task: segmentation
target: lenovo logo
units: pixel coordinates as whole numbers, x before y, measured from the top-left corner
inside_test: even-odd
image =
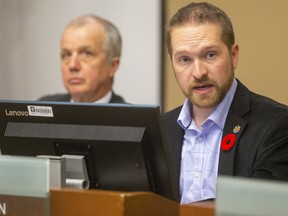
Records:
[[[8,116],[29,116],[29,115],[28,111],[14,111],[5,109],[5,115]]]

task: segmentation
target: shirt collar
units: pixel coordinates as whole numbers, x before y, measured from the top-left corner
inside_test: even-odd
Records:
[[[112,91],[109,91],[106,95],[94,102],[95,103],[109,103],[112,97]]]
[[[108,93],[101,98],[93,102],[94,103],[109,103],[111,100],[112,96],[112,92],[111,89]],[[72,98],[71,97],[71,102],[73,102]]]
[[[202,124],[204,126],[206,122],[212,121],[215,123],[222,129],[224,128],[225,121],[236,90],[237,86],[237,82],[235,78],[234,77],[231,87],[222,101],[218,104],[214,110],[210,115]],[[186,129],[191,125],[194,125],[192,117],[192,112],[191,114],[192,108],[191,103],[187,97],[180,112],[179,116],[177,120],[178,124],[185,130]]]

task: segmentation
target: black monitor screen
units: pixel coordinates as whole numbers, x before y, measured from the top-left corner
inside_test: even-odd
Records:
[[[90,182],[90,188],[124,191],[150,191],[176,201],[175,185],[172,181],[170,166],[165,138],[161,122],[161,115],[159,107],[154,105],[106,104],[27,101],[0,101],[0,144],[1,154],[6,155],[29,156],[47,155],[58,156],[65,154],[84,155]]]

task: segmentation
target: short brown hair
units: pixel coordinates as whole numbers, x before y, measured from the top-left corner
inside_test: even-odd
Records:
[[[196,3],[193,2],[179,9],[177,13],[170,19],[169,24],[167,29],[166,40],[168,51],[170,55],[172,53],[171,38],[171,32],[174,27],[189,24],[198,24],[198,25],[210,23],[215,24],[219,24],[222,28],[222,40],[226,45],[228,49],[231,49],[235,42],[234,30],[230,19],[226,13],[222,10],[215,6],[211,4],[206,2],[202,2]]]

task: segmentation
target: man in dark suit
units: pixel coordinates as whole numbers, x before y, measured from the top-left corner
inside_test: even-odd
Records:
[[[114,93],[112,89],[114,76],[120,64],[121,48],[122,43],[120,33],[116,27],[116,26],[107,20],[94,15],[84,15],[73,20],[68,24],[63,33],[61,41],[61,67],[63,82],[69,94],[61,94],[44,96],[38,100],[44,101],[60,101],[83,102],[114,103],[125,103],[124,99],[120,96]]]
[[[44,96],[38,100],[42,101],[58,101],[67,102],[71,102],[72,98],[71,98],[70,94],[53,94],[55,95],[50,95]],[[123,98],[119,95],[118,95],[113,92],[111,92],[111,98],[109,100],[101,102],[101,100],[96,101],[96,102],[100,103],[126,103]],[[83,102],[85,102],[84,100]]]
[[[239,47],[235,42],[233,28],[229,17],[220,9],[208,3],[190,3],[178,11],[172,18],[169,23],[167,35],[167,46],[175,76],[186,98],[184,105],[162,115],[168,136],[168,140],[176,181],[179,186],[179,199],[181,203],[187,203],[216,198],[217,175],[227,175],[282,180],[288,180],[288,107],[266,97],[251,92],[235,77],[234,70],[238,65]]]

